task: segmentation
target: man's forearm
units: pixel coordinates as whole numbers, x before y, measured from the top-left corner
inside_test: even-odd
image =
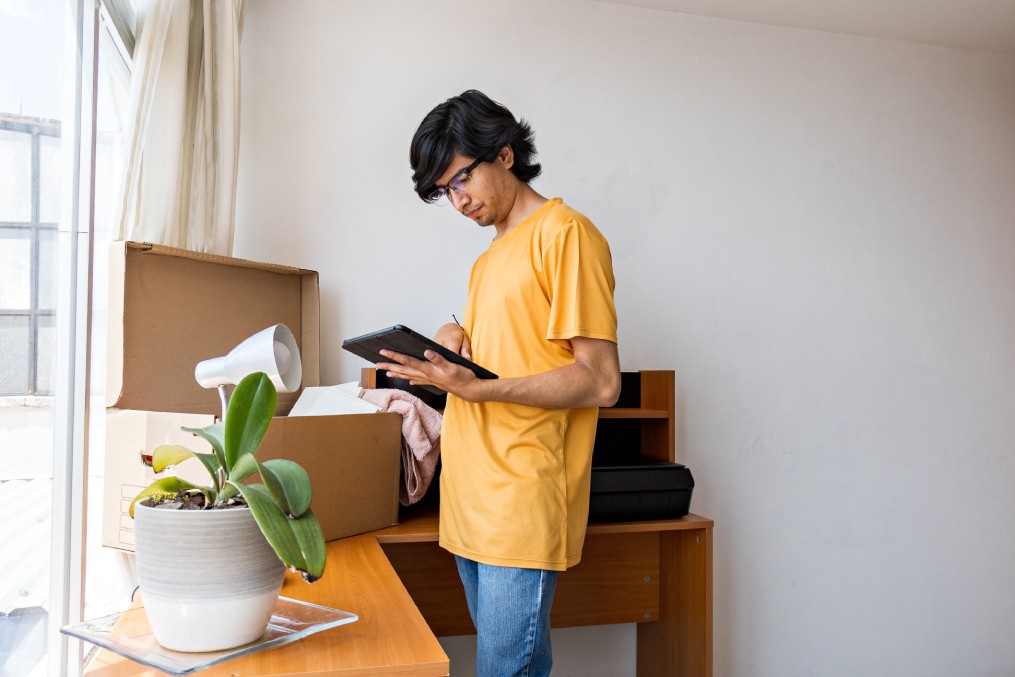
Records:
[[[473,402],[498,401],[551,409],[613,406],[619,394],[619,370],[597,368],[589,364],[579,362],[536,375],[522,377],[484,380],[478,379],[469,384],[458,396]]]
[[[576,408],[613,406],[620,394],[620,371],[617,344],[606,340],[575,337],[570,340],[576,362],[542,373],[529,376],[486,380],[477,378],[470,370],[447,360],[432,350],[426,350],[424,360],[381,349],[381,354],[393,362],[379,362],[377,367],[388,371],[388,376],[407,379],[413,385],[434,385],[467,401],[474,402],[500,401],[544,408]]]
[[[498,401],[551,409],[613,406],[619,396],[620,386],[620,371],[617,344],[606,340],[574,337],[570,340],[575,363],[542,373],[523,377],[485,380],[473,379],[462,384],[461,388],[451,387],[449,391],[471,402]]]

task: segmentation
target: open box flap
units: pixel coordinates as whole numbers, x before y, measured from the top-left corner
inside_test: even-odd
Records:
[[[269,326],[283,322],[292,330],[300,349],[303,367],[303,386],[319,386],[320,357],[319,280],[317,272],[293,267],[262,263],[145,243],[117,242],[112,245],[109,265],[110,285],[107,372],[107,406],[125,409],[195,413],[219,413],[221,405],[216,391],[198,386],[193,371],[199,361],[224,355],[244,339]],[[279,415],[291,409],[300,393],[279,393]]]

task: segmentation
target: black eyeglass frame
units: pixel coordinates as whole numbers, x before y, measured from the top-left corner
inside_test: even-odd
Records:
[[[442,185],[435,184],[427,197],[432,204],[449,195],[450,190],[458,193],[462,191],[452,185],[460,181],[462,177],[471,176],[471,174],[480,164],[493,161],[497,155],[498,150],[487,155],[479,157],[467,166],[457,172],[446,184]]]

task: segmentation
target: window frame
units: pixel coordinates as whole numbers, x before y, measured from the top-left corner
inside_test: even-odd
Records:
[[[69,0],[70,33],[67,46],[68,96],[73,106],[63,120],[62,145],[70,173],[63,175],[68,185],[61,186],[61,215],[57,238],[59,277],[55,337],[56,364],[53,379],[54,430],[52,527],[48,627],[48,676],[53,677],[80,677],[83,671],[84,648],[82,642],[59,633],[62,626],[84,620],[89,449],[93,276],[95,261],[95,185],[99,75],[99,54],[104,36],[109,35],[128,68],[131,62],[118,30],[110,30],[110,0]]]

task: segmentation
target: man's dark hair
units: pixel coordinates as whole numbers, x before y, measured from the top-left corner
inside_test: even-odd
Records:
[[[437,106],[423,119],[413,137],[410,148],[410,163],[413,170],[414,189],[422,200],[430,202],[429,196],[435,189],[436,182],[451,164],[455,153],[471,158],[492,160],[501,148],[508,144],[514,151],[514,161],[511,170],[520,181],[527,184],[541,173],[541,165],[533,161],[536,154],[533,131],[524,120],[517,120],[509,110],[477,90],[467,90],[458,96],[450,98]]]

